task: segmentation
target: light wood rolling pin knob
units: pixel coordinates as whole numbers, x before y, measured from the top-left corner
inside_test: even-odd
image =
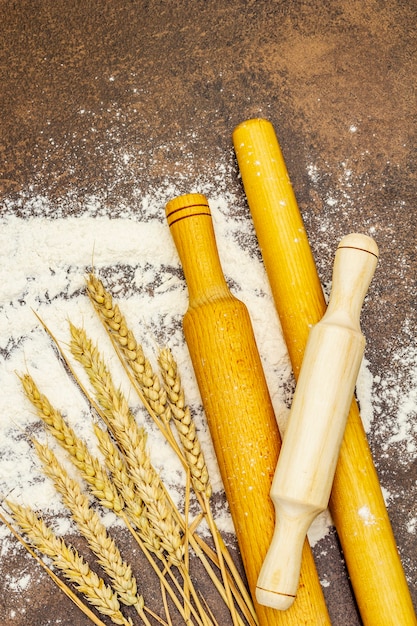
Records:
[[[203,402],[250,589],[253,597],[260,626],[290,625],[294,626],[331,624],[308,542],[304,542],[301,591],[291,610],[284,614],[256,603],[255,598],[256,581],[273,534],[275,522],[274,507],[268,495],[276,465],[281,441],[246,305],[232,295],[225,280],[219,259],[208,201],[204,195],[190,194],[173,199],[167,204],[166,211],[168,223],[181,260],[189,292],[189,307],[183,319],[184,332]]]
[[[280,610],[286,610],[295,598],[299,580],[302,546],[308,529],[315,517],[327,508],[339,451],[365,345],[359,322],[361,306],[377,264],[378,250],[374,240],[364,235],[350,234],[341,241],[336,253],[331,294],[328,308],[323,318],[310,332],[281,450],[270,494],[276,509],[276,526],[274,536],[259,577],[256,594],[259,602]]]

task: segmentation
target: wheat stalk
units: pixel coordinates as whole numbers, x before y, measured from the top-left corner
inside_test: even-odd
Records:
[[[43,466],[44,473],[52,479],[57,490],[60,494],[64,503],[69,510],[81,533],[87,540],[90,548],[97,558],[99,563],[110,578],[114,589],[123,603],[129,606],[133,606],[144,621],[149,624],[143,611],[144,607],[143,597],[138,595],[137,585],[130,566],[123,559],[114,541],[109,535],[105,527],[100,520],[96,512],[90,507],[88,498],[81,490],[79,483],[71,478],[59,462],[51,449],[35,440],[34,446]]]
[[[190,471],[195,490],[210,498],[212,493],[212,489],[209,478],[209,473],[197,434],[194,420],[192,418],[189,406],[185,404],[185,396],[178,370],[176,362],[169,348],[167,347],[159,351],[158,362],[162,377],[171,407],[172,417],[178,433]]]
[[[133,333],[128,327],[125,319],[118,306],[114,304],[111,294],[106,290],[98,277],[91,272],[87,279],[87,292],[100,318],[108,331],[111,338],[123,356],[131,371],[145,399],[156,417],[166,425],[171,418],[170,407],[167,402],[166,393],[145,354],[141,345],[136,339]]]
[[[239,591],[235,590],[235,595],[249,622],[256,618],[251,599],[226,547],[222,541],[211,511],[209,501],[212,491],[207,467],[189,407],[185,405],[184,395],[176,363],[169,349],[162,349],[158,357],[158,362],[163,381],[164,395],[158,377],[153,371],[149,361],[145,356],[142,347],[136,340],[118,306],[114,305],[112,297],[98,277],[91,272],[87,280],[87,292],[94,307],[105,327],[122,362],[134,375],[130,379],[147,409],[183,463],[190,474],[197,496],[201,496],[200,502],[214,540],[218,556],[218,561],[224,584],[225,598],[222,590],[215,584],[229,606],[234,623],[238,623],[239,619],[236,614],[231,596],[230,586],[236,581]],[[184,455],[180,450],[168,427],[168,423],[172,416],[183,448]],[[196,546],[194,539],[186,529],[186,539]],[[232,583],[225,567],[225,559],[232,573]]]
[[[121,312],[119,306],[114,304],[112,296],[105,288],[102,282],[93,272],[87,278],[87,292],[95,310],[104,326],[131,383],[149,414],[177,455],[184,467],[185,471],[188,471],[187,463],[169,426],[171,418],[171,409],[167,399],[166,392],[158,377],[155,373],[149,360],[145,355],[141,344],[137,341],[133,332],[128,326],[125,318]]]
[[[140,496],[130,475],[128,466],[124,457],[117,446],[113,441],[108,431],[101,428],[98,424],[94,424],[94,429],[99,445],[107,466],[110,472],[114,483],[122,497],[125,504],[124,511],[130,521],[139,532],[142,540],[149,551],[156,554],[160,558],[162,558],[162,546],[159,538],[148,521],[145,510],[145,506]]]
[[[32,377],[27,373],[20,377],[25,394],[35,408],[39,416],[59,443],[70,455],[72,462],[80,471],[83,478],[89,485],[93,494],[98,498],[102,505],[118,513],[123,509],[123,502],[114,485],[102,467],[100,461],[91,454],[85,444],[68,425],[60,412],[54,408],[46,396],[41,393]]]
[[[124,617],[120,610],[120,605],[116,594],[108,584],[93,571],[82,557],[72,546],[67,545],[65,541],[54,534],[41,517],[38,517],[30,507],[24,507],[6,500],[7,505],[12,512],[13,518],[32,544],[42,553],[52,559],[56,567],[60,569],[68,580],[73,583],[80,592],[85,596],[89,603],[96,607],[101,614],[109,616],[114,623],[123,626],[133,626],[131,619]]]
[[[202,547],[214,562],[216,562],[216,557],[205,544],[196,534],[195,539],[192,533],[193,533],[198,523],[192,524],[189,531],[183,520],[179,516],[178,512],[175,510],[175,515],[177,516],[184,533],[184,538],[182,542],[181,549],[182,553],[184,550],[184,541],[189,541],[202,562],[210,578],[224,600],[233,613],[234,609],[230,597],[230,591],[226,595],[225,591],[229,586],[233,586],[233,579],[238,580],[238,587],[240,591],[233,587],[233,592],[240,607],[248,620],[249,623],[254,623],[250,613],[248,613],[246,605],[251,605],[250,599],[245,589],[237,571],[223,543],[220,547],[219,538],[215,538],[217,550],[222,549],[225,553],[225,555],[232,572],[232,581],[229,580],[229,574],[227,574],[227,578],[225,584],[225,588],[222,587],[216,577],[209,564],[206,560],[201,552]],[[57,347],[62,357],[65,361],[75,379],[90,402],[103,418],[114,434],[113,424],[111,424],[111,413],[110,415],[93,401],[86,390],[80,382],[75,372],[58,343],[50,331],[42,321],[43,320],[39,320],[52,339]],[[122,414],[126,412],[127,402],[122,400],[124,398],[117,398],[114,388],[109,390],[105,384],[100,390],[97,396],[103,403],[104,407],[109,404],[115,404],[117,413],[121,409]],[[171,562],[177,564],[184,577],[184,581],[188,582],[189,576],[187,566],[184,561],[174,560],[171,557]],[[208,503],[210,492],[207,488],[208,483],[205,483],[206,493],[196,490],[197,495],[203,496],[203,510],[206,510],[206,514],[207,516],[209,507]],[[128,527],[129,527],[127,516],[129,516],[132,523],[138,528],[138,526],[131,512],[128,512],[128,508],[125,503],[125,508],[121,513],[121,517],[123,517]],[[96,363],[97,367],[96,369],[100,374],[102,380],[106,381],[106,370],[108,372],[103,361]],[[141,507],[138,508],[135,502],[136,514],[136,518],[141,516],[142,523],[145,518],[141,515]],[[219,554],[218,565],[220,561],[220,566],[223,572],[222,554]],[[86,356],[82,354],[82,349],[81,352],[78,356],[77,360],[81,361]],[[124,429],[126,434],[128,434],[127,439],[133,439],[128,429]],[[209,522],[209,526],[213,534],[213,526],[212,527],[213,517]],[[157,553],[158,549],[154,543],[152,547],[153,551]],[[144,404],[152,416],[151,410],[152,411],[146,403]],[[172,395],[172,400],[177,402],[177,405],[180,405],[181,401],[175,400]],[[126,453],[124,449],[123,460],[126,461]],[[115,481],[116,474],[112,474],[113,483]],[[177,382],[174,382],[173,389],[177,388]],[[146,555],[146,546],[141,546],[145,553]],[[200,605],[200,616],[204,611]],[[190,589],[193,589],[193,587],[190,578]],[[121,495],[126,499],[124,496],[123,491],[120,491]],[[198,605],[198,597],[194,596]],[[161,580],[161,584],[165,584],[165,581]],[[240,618],[237,623],[242,624]],[[183,618],[187,621],[185,613]],[[171,594],[170,587],[167,591]],[[112,402],[116,397],[116,403]],[[195,459],[192,460],[196,466]],[[165,487],[161,484],[163,491]],[[102,397],[100,399],[100,393],[102,393]],[[134,532],[132,528],[130,528],[131,532]],[[207,621],[203,616],[203,621]],[[218,535],[217,529],[214,530]],[[170,573],[169,568],[166,572]],[[148,541],[148,549],[149,547],[149,538]],[[153,562],[150,564],[154,567]],[[79,330],[73,327],[74,330]],[[90,361],[90,366],[93,364]],[[192,593],[195,594],[194,589]],[[198,455],[194,455],[198,458]],[[198,461],[199,464],[202,461]],[[128,466],[128,472],[130,471]],[[170,541],[172,547],[172,540],[171,542]],[[150,525],[146,522],[148,526]]]
[[[160,477],[152,465],[147,451],[145,430],[137,425],[136,421],[121,390],[116,389],[113,383],[111,375],[102,358],[97,348],[87,336],[84,330],[70,324],[70,328],[72,340],[70,346],[72,354],[83,366],[94,388],[97,400],[102,407],[106,420],[120,447],[125,457],[130,475],[141,498],[146,507],[146,514],[149,521],[160,540],[162,546],[167,553],[169,561],[178,566],[182,562],[184,551],[183,543],[179,528],[173,508]]]
[[[97,626],[106,626],[103,621],[98,618],[89,608],[72,590],[69,586],[58,577],[42,559],[30,546],[24,539],[22,535],[16,530],[4,515],[0,512],[0,520],[9,530],[24,548],[37,562],[51,579],[80,610]]]

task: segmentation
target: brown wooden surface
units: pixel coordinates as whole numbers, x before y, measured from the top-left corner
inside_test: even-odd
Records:
[[[106,214],[116,217],[126,204],[137,207],[137,219],[165,218],[146,214],[137,197],[138,180],[143,194],[165,188],[167,201],[174,194],[198,189],[201,178],[212,177],[241,199],[229,209],[242,220],[250,219],[232,148],[231,133],[242,120],[259,116],[269,118],[276,127],[323,284],[331,279],[330,251],[347,231],[373,229],[381,252],[380,270],[373,283],[373,297],[365,305],[361,325],[367,340],[367,357],[372,374],[380,377],[375,390],[380,402],[368,435],[378,474],[388,497],[388,511],[415,603],[417,584],[415,519],[417,494],[415,457],[404,453],[403,441],[389,443],[382,424],[394,421],[398,405],[393,399],[400,389],[413,388],[414,361],[407,358],[416,336],[415,236],[416,158],[415,96],[417,7],[414,0],[364,3],[360,0],[272,2],[268,0],[188,3],[105,0],[101,3],[26,0],[0,3],[1,53],[1,217],[13,213],[25,219],[37,213],[36,198],[43,196],[51,200],[45,216],[80,216],[93,196],[100,195]],[[87,626],[88,622],[54,587],[42,573],[25,591],[15,592],[8,585],[11,576],[24,575],[31,562],[21,553],[12,560],[0,557],[0,621],[7,626]],[[315,547],[315,556],[333,624],[358,626],[360,622],[350,591],[339,545],[333,531]],[[410,434],[410,446],[416,439],[415,429]],[[254,236],[246,243],[254,251]],[[133,154],[127,164],[122,158]]]

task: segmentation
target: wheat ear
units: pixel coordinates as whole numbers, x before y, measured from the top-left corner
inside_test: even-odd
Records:
[[[129,379],[139,398],[155,423],[176,454],[183,467],[187,477],[187,485],[190,472],[187,461],[170,427],[171,415],[171,407],[168,401],[166,391],[157,374],[153,371],[150,361],[146,358],[142,346],[136,339],[132,330],[128,328],[126,320],[118,306],[114,304],[112,296],[105,288],[102,282],[94,273],[90,273],[87,279],[87,291],[93,306],[104,326]],[[185,506],[187,514],[189,503],[187,491]]]
[[[196,491],[202,493],[209,498],[212,493],[212,489],[209,478],[209,473],[197,434],[194,420],[192,418],[190,408],[186,405],[184,392],[178,370],[177,364],[170,349],[166,347],[159,352],[158,358],[158,362],[165,388],[171,408],[174,423],[178,433],[190,471],[193,484]]]
[[[122,603],[134,607],[142,619],[147,619],[143,612],[144,606],[143,596],[138,595],[136,581],[132,573],[131,568],[123,559],[114,541],[110,536],[94,510],[90,507],[88,498],[81,490],[79,483],[70,477],[58,461],[51,449],[47,446],[34,441],[34,446],[43,466],[44,473],[52,479],[57,490],[60,494],[65,505],[69,510],[81,533],[87,540],[90,548],[97,558],[98,562],[112,581],[112,585]]]
[[[147,518],[144,505],[140,496],[130,475],[128,466],[124,457],[117,446],[112,439],[109,432],[100,427],[98,424],[94,424],[94,431],[98,440],[99,446],[112,477],[112,479],[123,499],[125,506],[123,513],[126,514],[130,521],[140,534],[141,539],[149,551],[156,554],[161,558],[162,552],[161,542],[157,535],[154,531]]]
[[[120,605],[115,592],[94,572],[90,568],[88,564],[78,553],[75,549],[66,544],[64,540],[56,536],[40,517],[36,515],[30,507],[24,507],[6,500],[7,505],[12,512],[12,516],[22,531],[28,538],[31,544],[46,556],[51,557],[56,567],[60,569],[68,580],[73,583],[80,592],[85,596],[89,603],[96,607],[101,614],[109,616],[114,623],[123,626],[133,626],[131,619],[124,617],[120,610]]]
[[[85,444],[68,425],[60,412],[54,408],[45,395],[41,393],[33,379],[28,373],[20,377],[25,394],[35,408],[39,416],[59,443],[70,455],[72,462],[80,471],[83,478],[89,485],[92,493],[98,498],[102,505],[118,513],[123,509],[123,501],[120,497],[115,487],[102,467],[100,461],[91,454]]]
[[[171,418],[171,410],[166,396],[166,392],[154,371],[150,362],[145,356],[142,345],[136,340],[133,332],[128,326],[125,318],[121,312],[119,306],[113,303],[113,299],[111,295],[105,288],[101,280],[95,274],[90,273],[87,279],[87,293],[98,315],[105,327],[122,362],[126,364],[131,374],[130,378],[135,388],[149,412],[158,425],[164,432]]]
[[[233,576],[245,598],[244,604],[252,604],[239,575],[224,544],[219,538],[219,534],[214,522],[210,509],[209,501],[212,491],[207,468],[189,408],[184,406],[184,397],[175,361],[169,350],[163,350],[158,358],[165,394],[162,393],[159,380],[145,356],[142,347],[136,340],[118,306],[113,304],[112,297],[98,277],[92,273],[87,278],[87,291],[93,305],[108,333],[118,355],[122,362],[132,372],[131,381],[148,411],[167,439],[190,474],[195,491],[203,497],[202,506],[215,541],[223,579],[225,583],[226,601],[230,607],[234,622],[238,619],[234,610],[223,562],[223,556],[233,568]],[[178,448],[177,442],[171,434],[168,424],[173,415],[184,453],[183,455]],[[249,612],[255,614],[251,605]],[[188,530],[186,537],[189,541]],[[239,600],[242,607],[241,596]]]
[[[174,510],[161,479],[151,463],[146,444],[146,434],[143,428],[139,427],[129,408],[127,401],[121,391],[115,388],[110,374],[97,348],[86,335],[85,331],[70,324],[71,335],[72,339],[70,346],[72,354],[83,366],[88,375],[96,393],[97,400],[102,407],[107,424],[114,435],[125,457],[130,475],[141,498],[146,507],[146,514],[171,562],[177,566],[182,562],[184,547],[178,524],[175,519],[177,514]]]
[[[24,539],[22,535],[18,532],[4,515],[0,512],[0,520],[9,530],[24,548],[36,561],[58,587],[96,626],[106,626],[102,620],[98,618],[82,600],[76,595],[72,589],[55,574],[35,551],[31,547]]]

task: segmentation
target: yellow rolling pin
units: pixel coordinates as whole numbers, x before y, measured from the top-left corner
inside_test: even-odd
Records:
[[[225,280],[219,259],[209,205],[205,195],[190,194],[173,199],[167,204],[166,212],[168,223],[181,260],[189,292],[189,307],[183,319],[184,332],[200,391],[235,528],[245,570],[260,626],[314,626],[329,625],[330,621],[309,545],[304,541],[299,596],[291,608],[283,613],[257,603],[255,596],[256,581],[273,534],[275,522],[274,507],[269,498],[269,492],[278,457],[281,441],[255,340],[249,315],[246,306],[232,295]]]
[[[338,247],[334,265],[331,296],[326,313],[310,332],[271,489],[271,495],[276,511],[276,526],[273,538],[258,579],[256,594],[259,602],[280,610],[286,610],[295,599],[299,580],[302,546],[309,527],[316,516],[327,508],[341,442],[365,346],[365,340],[360,329],[360,314],[362,303],[377,265],[378,251],[375,241],[366,235],[350,234],[343,238]]]
[[[310,328],[320,320],[325,313],[326,305],[315,265],[295,196],[272,124],[265,119],[252,119],[242,123],[233,132],[233,142],[255,229],[296,378],[299,372]],[[343,550],[353,589],[364,626],[416,626],[417,620],[376,472],[356,401],[352,399],[334,480],[329,506]],[[366,521],[361,514],[364,510],[367,514]]]

